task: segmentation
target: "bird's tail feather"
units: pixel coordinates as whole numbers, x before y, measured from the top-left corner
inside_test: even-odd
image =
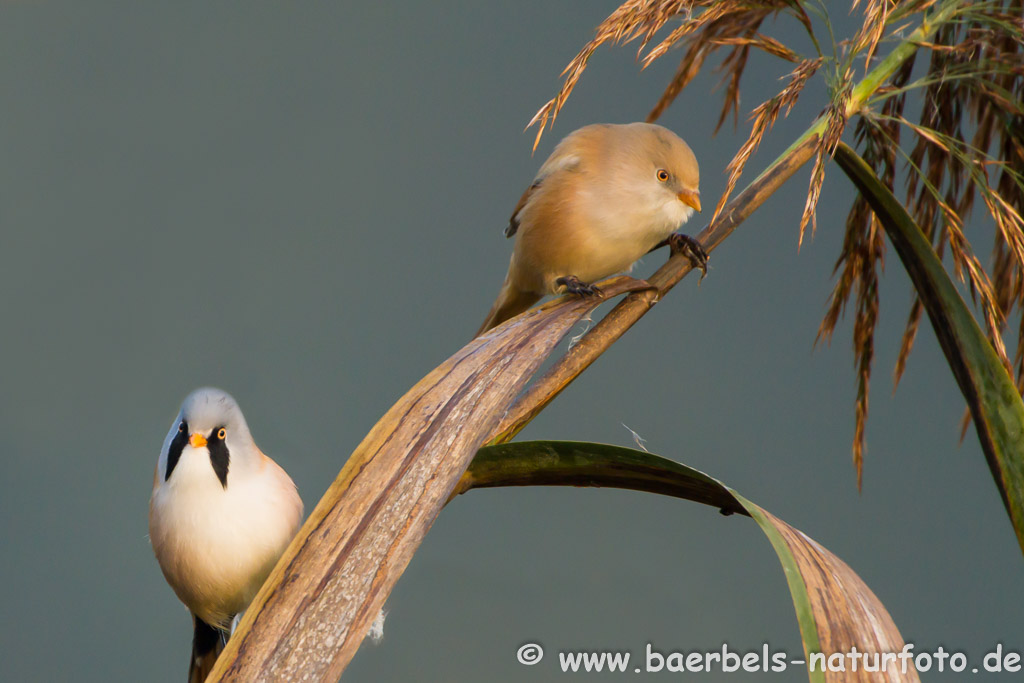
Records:
[[[188,678],[188,683],[203,683],[212,670],[220,653],[224,649],[227,634],[220,630],[209,625],[193,614],[194,632]]]
[[[515,287],[507,278],[494,304],[482,326],[477,332],[475,336],[479,336],[507,320],[525,311],[542,297],[532,292],[523,291]]]

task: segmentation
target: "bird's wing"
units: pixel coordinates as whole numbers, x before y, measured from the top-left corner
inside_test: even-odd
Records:
[[[505,229],[504,234],[508,239],[517,233],[520,223],[520,214],[548,178],[556,174],[578,170],[581,160],[580,156],[576,154],[558,154],[557,150],[543,165],[534,181],[521,197],[514,209],[510,218],[509,224]]]
[[[543,178],[537,178],[523,194],[514,209],[510,218],[508,226],[504,229],[504,234],[508,239],[517,233],[520,224],[519,215],[522,209],[526,206],[535,190],[541,186]]]

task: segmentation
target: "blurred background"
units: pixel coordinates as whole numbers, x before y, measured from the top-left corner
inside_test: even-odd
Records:
[[[0,388],[0,521],[2,525],[0,653],[5,680],[182,681],[192,632],[189,617],[162,578],[147,541],[147,508],[156,456],[182,398],[197,385],[220,385],[238,398],[259,445],[290,472],[310,510],[367,431],[405,390],[470,339],[501,285],[512,244],[501,235],[511,209],[556,141],[582,124],[642,120],[676,68],[672,56],[641,73],[633,47],[598,52],[564,112],[532,158],[528,120],[559,86],[558,74],[617,0],[331,3],[26,1],[0,3],[0,188]],[[829,166],[814,239],[796,248],[808,166],[713,254],[707,280],[686,279],[519,437],[578,439],[633,445],[634,429],[653,451],[706,471],[805,532],[848,562],[880,597],[915,650],[963,650],[975,665],[995,646],[1023,649],[1021,554],[972,429],[958,446],[963,401],[926,322],[899,392],[891,393],[891,375],[911,288],[892,250],[884,282],[862,494],[851,461],[855,392],[850,321],[842,323],[832,346],[814,344],[853,191],[838,169]],[[553,653],[573,649],[687,651],[710,649],[802,651],[783,571],[755,523],[685,501],[606,489],[510,489],[472,492],[446,507],[390,598],[384,642],[362,648],[344,676],[349,681],[561,681]],[[712,137],[719,110],[716,76],[706,69],[660,121],[688,140],[701,163],[704,204],[712,207],[724,186],[726,164],[750,130],[744,121]],[[825,102],[818,77],[798,108],[768,136],[741,187],[802,131]],[[759,55],[743,86],[742,115],[775,92],[786,65]],[[780,674],[703,674],[700,680],[806,680],[799,670]],[[527,669],[514,656],[524,642],[542,643],[550,657]],[[643,277],[667,257],[659,252],[636,269]],[[837,33],[850,34],[845,7],[836,7]]]

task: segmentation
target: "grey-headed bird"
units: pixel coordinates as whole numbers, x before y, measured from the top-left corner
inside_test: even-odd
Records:
[[[688,254],[695,266],[706,272],[707,255],[697,240],[675,232],[700,206],[698,162],[690,148],[681,138],[662,126],[646,123],[589,125],[572,132],[558,144],[516,206],[504,235],[517,237],[505,282],[478,335],[527,309],[545,295],[567,292],[583,295],[600,294],[592,282],[627,270],[648,251],[664,244]]]
[[[164,442],[157,462],[149,514],[149,532],[154,553],[167,582],[192,614],[194,624],[193,647],[188,680],[193,683],[204,681],[226,641],[234,619],[248,606],[297,531],[303,515],[303,504],[289,475],[255,445],[243,414],[233,398],[219,389],[205,388],[194,391],[185,400]]]

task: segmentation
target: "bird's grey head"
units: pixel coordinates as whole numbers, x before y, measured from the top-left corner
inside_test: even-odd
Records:
[[[259,456],[243,415],[235,399],[223,390],[208,387],[195,390],[183,402],[181,408],[165,440],[161,454],[159,468],[163,481],[170,480],[184,455],[208,458],[209,466],[225,489],[228,485],[230,472],[252,465]]]

